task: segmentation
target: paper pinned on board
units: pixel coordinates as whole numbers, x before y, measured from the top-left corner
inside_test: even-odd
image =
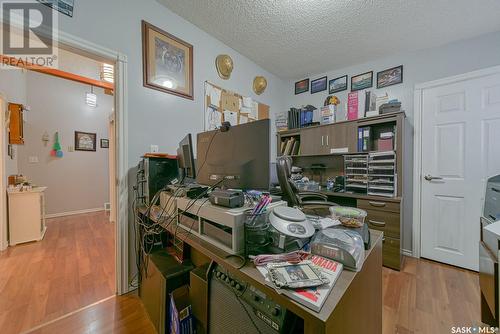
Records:
[[[216,109],[211,106],[208,106],[206,112],[205,117],[205,130],[208,131],[217,129],[221,125],[222,121],[222,113],[221,113]]]
[[[224,121],[230,122],[229,123],[233,126],[238,125],[238,113],[233,111],[225,110],[224,113]]]
[[[258,104],[257,102],[253,102],[252,104],[252,108],[250,110],[249,118],[251,118],[257,120],[258,118]]]
[[[207,84],[206,87],[206,95],[210,97],[210,104],[214,105],[215,106],[220,106],[221,98],[221,90],[209,84]]]
[[[252,108],[253,104],[253,101],[251,97],[244,97],[242,98],[243,102],[243,107],[248,108]]]
[[[248,123],[248,117],[246,116],[244,116],[240,114],[239,120],[239,124],[244,124]]]

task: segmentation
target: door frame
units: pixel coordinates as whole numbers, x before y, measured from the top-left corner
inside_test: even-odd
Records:
[[[487,68],[427,82],[415,85],[414,94],[414,155],[413,178],[413,213],[412,236],[412,252],[414,257],[420,258],[421,254],[421,224],[422,202],[421,194],[422,192],[422,141],[423,119],[423,91],[427,89],[459,82],[478,78],[495,74],[500,73],[500,66],[495,66]]]
[[[127,56],[121,53],[96,44],[59,30],[58,35],[58,42],[69,47],[106,59],[115,63],[115,87],[114,91],[115,103],[114,107],[115,125],[115,153],[116,178],[115,183],[117,221],[115,227],[115,261],[116,293],[120,295],[134,290],[129,281],[129,260],[128,199],[128,118],[127,79]],[[6,157],[4,143],[0,152],[0,186],[5,187],[5,161]],[[0,232],[0,250],[5,249],[3,228],[7,222],[0,216],[1,227]],[[0,202],[0,212],[6,212],[6,200]],[[4,135],[5,127],[3,123],[0,129],[0,137]],[[2,193],[7,189],[0,189]]]

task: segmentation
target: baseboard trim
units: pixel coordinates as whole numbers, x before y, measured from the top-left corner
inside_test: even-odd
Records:
[[[410,257],[414,257],[413,254],[414,253],[410,250],[402,249],[401,251],[402,255]]]
[[[47,219],[61,217],[73,215],[83,214],[87,213],[91,213],[95,212],[104,211],[104,208],[100,207],[102,208],[96,208],[80,210],[66,212],[51,214],[46,214],[45,217]]]

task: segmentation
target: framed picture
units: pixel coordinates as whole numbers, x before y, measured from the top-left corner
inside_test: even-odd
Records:
[[[96,151],[96,133],[89,133],[85,132],[75,131],[75,150],[82,151]]]
[[[143,86],[193,100],[194,99],[193,88],[193,46],[182,40],[142,20],[143,48]]]
[[[347,90],[347,88],[348,82],[347,84],[348,76],[346,75],[344,76],[333,79],[329,81],[329,94],[331,94],[342,91]]]
[[[390,86],[402,83],[403,81],[403,65],[402,65],[381,71],[377,73],[377,88],[381,88]]]
[[[100,139],[100,147],[103,148],[109,148],[109,140],[107,139]]]
[[[308,91],[309,89],[309,78],[308,78],[297,82],[295,82],[295,95],[303,93]]]
[[[373,71],[369,71],[371,72],[368,72],[351,77],[351,91],[355,91],[369,88],[373,86]]]
[[[74,0],[37,0],[38,2],[54,9],[70,17],[73,17],[74,4]]]
[[[325,76],[311,81],[311,94],[312,94],[323,91],[327,89],[327,76]]]

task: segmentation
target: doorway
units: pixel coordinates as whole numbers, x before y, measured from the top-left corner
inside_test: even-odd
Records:
[[[115,223],[116,242],[114,248],[116,252],[116,260],[114,264],[116,269],[115,292],[121,294],[130,291],[128,272],[128,231],[127,227],[128,215],[128,198],[127,172],[128,166],[127,141],[127,105],[125,96],[126,86],[126,75],[127,65],[125,56],[117,52],[100,47],[94,44],[66,34],[61,33],[58,41],[70,49],[105,59],[116,63],[115,72],[115,85],[114,98],[115,112],[112,120],[115,140],[114,150],[110,150],[110,156],[113,160],[115,178],[109,182],[116,189],[110,203],[115,203],[114,207],[116,225]],[[5,139],[5,129],[3,125],[0,129],[0,142],[2,142],[0,170],[1,187],[0,204],[1,217],[0,222],[0,250],[6,249],[7,243],[6,218],[4,214],[6,210],[6,198],[5,193],[7,177],[5,167],[5,158],[7,154]],[[5,113],[2,112],[2,125],[5,124]]]
[[[487,69],[418,85],[415,94],[415,124],[414,235],[415,255],[464,268],[477,271],[479,263],[478,252],[480,236],[480,219],[485,187],[487,178],[500,173],[500,158],[498,147],[500,140],[500,67]]]

